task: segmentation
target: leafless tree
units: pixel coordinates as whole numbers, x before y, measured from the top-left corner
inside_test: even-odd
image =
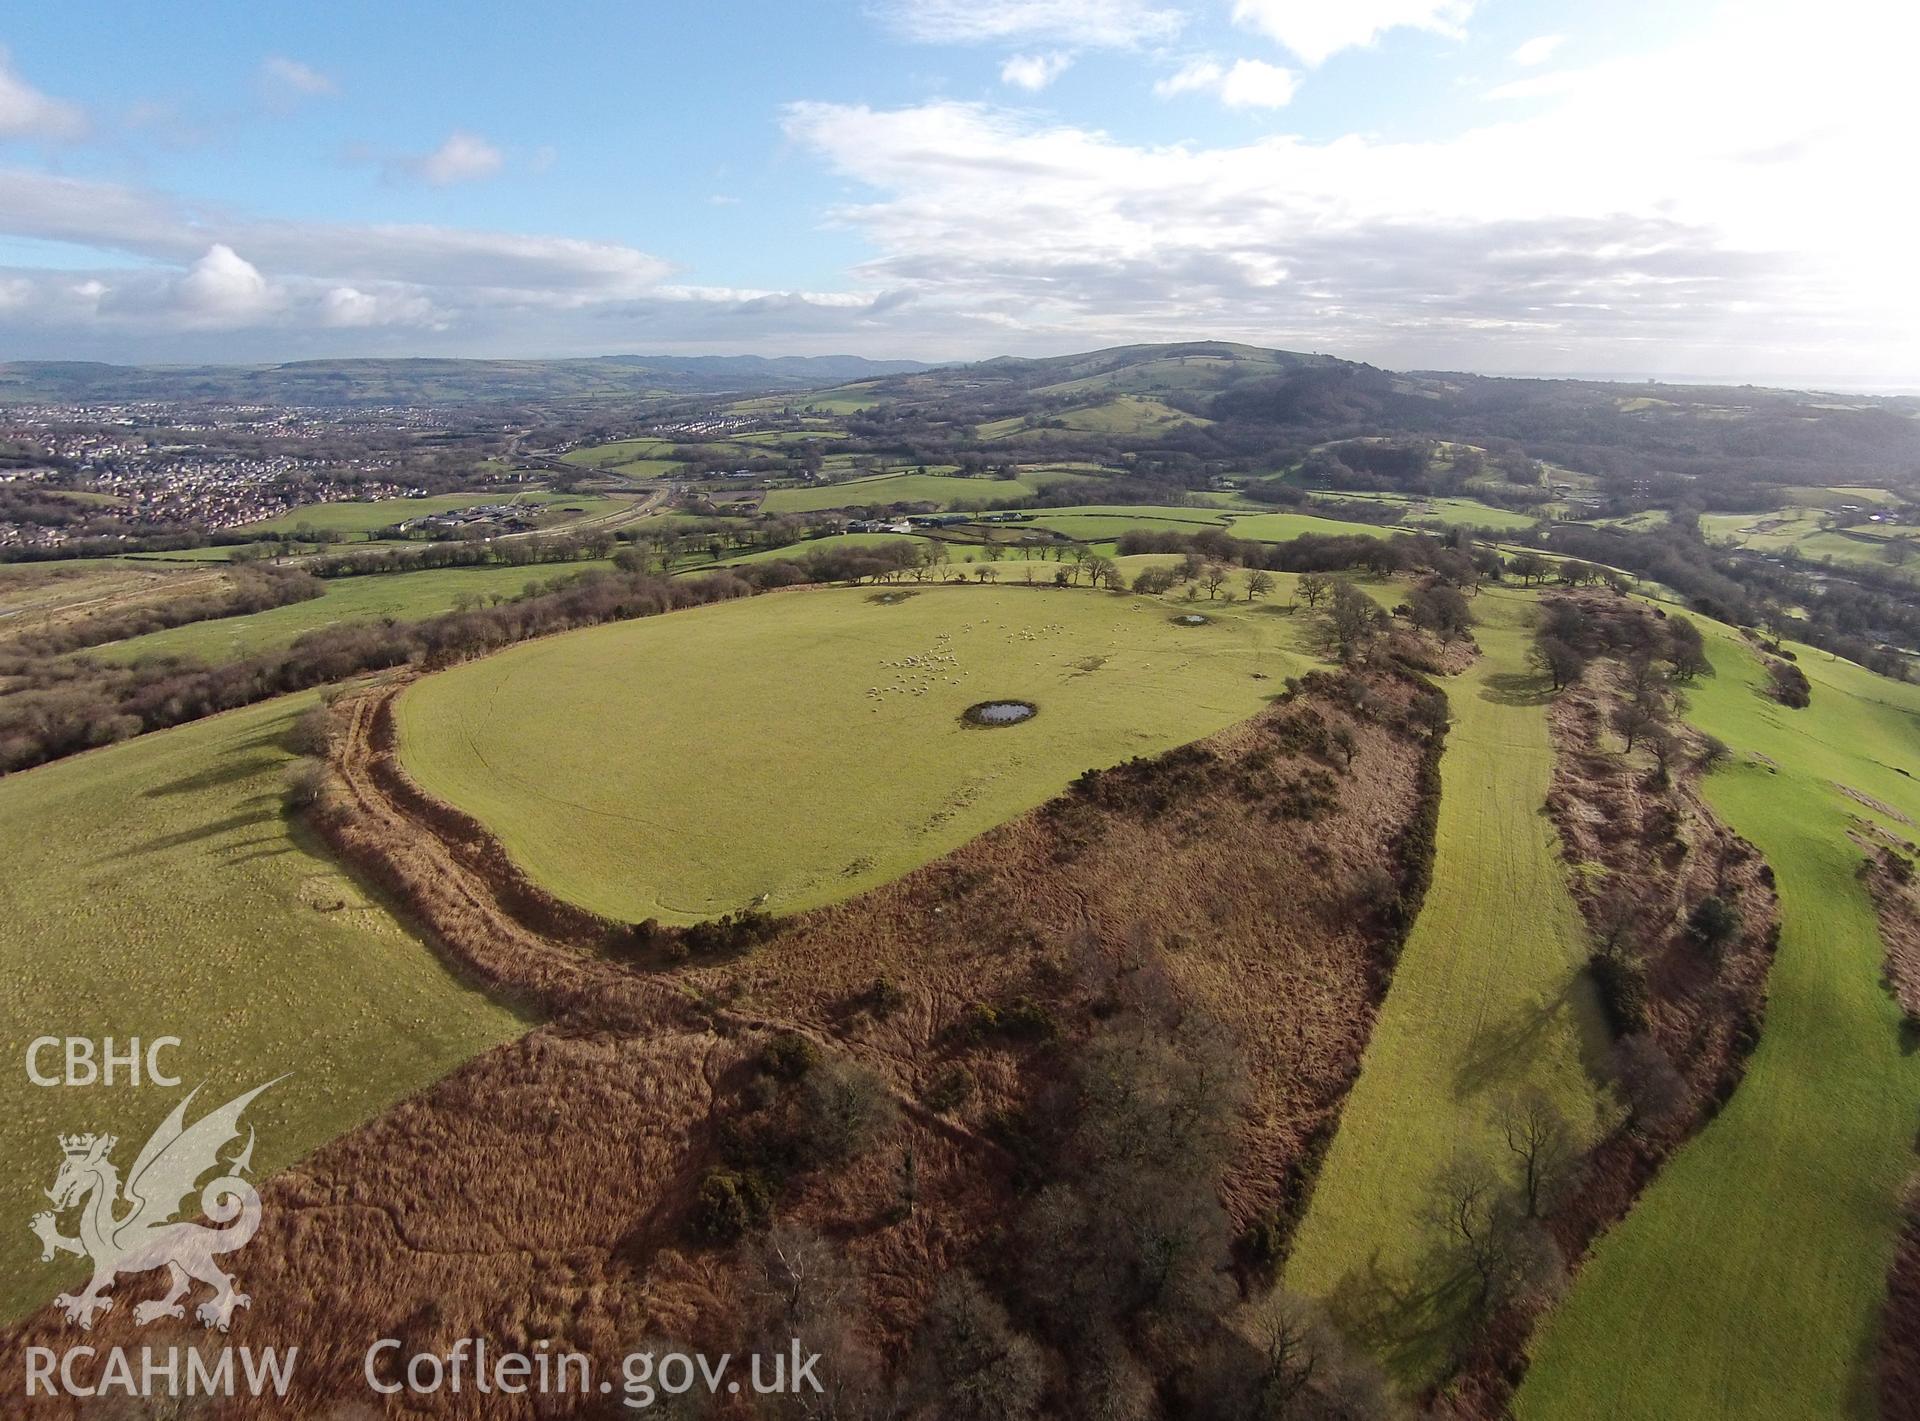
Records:
[[[1517,1184],[1527,1219],[1539,1219],[1576,1173],[1580,1156],[1579,1141],[1570,1123],[1549,1096],[1535,1087],[1501,1097],[1496,1108],[1496,1122],[1514,1159],[1518,1175]]]

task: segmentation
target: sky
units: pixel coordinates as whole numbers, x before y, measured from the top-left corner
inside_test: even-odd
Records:
[[[622,353],[854,354],[939,360],[1075,351],[1134,341],[1230,339],[1422,369],[1681,377],[1871,388],[1920,386],[1920,277],[1915,267],[1918,8],[1905,0],[1613,0],[705,0],[470,0],[463,5],[72,2],[0,13],[0,358],[263,362],[343,355],[565,356]]]

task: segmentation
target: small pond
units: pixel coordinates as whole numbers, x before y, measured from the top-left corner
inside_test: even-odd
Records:
[[[1170,620],[1176,625],[1193,627],[1211,624],[1212,619],[1205,615],[1195,612],[1174,615]]]
[[[963,712],[962,719],[971,725],[991,728],[1016,724],[1030,719],[1038,713],[1038,707],[1030,702],[1018,700],[997,700],[977,703]]]

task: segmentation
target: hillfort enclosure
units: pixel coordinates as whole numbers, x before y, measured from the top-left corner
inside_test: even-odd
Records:
[[[1920,318],[1907,173],[1920,10],[1859,0],[1595,9],[1556,0],[873,0],[827,5],[346,7],[96,3],[0,15],[0,1416],[53,1421],[1585,1421],[1910,1421],[1920,1410]]]

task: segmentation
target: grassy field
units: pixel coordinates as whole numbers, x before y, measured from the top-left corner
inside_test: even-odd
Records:
[[[1538,520],[1535,515],[1498,507],[1475,499],[1463,497],[1421,497],[1399,494],[1356,492],[1336,492],[1314,496],[1329,501],[1359,500],[1393,505],[1401,510],[1403,523],[1415,526],[1454,524],[1493,528],[1503,532],[1522,530],[1530,527]]]
[[[9,1068],[0,1082],[0,1194],[17,1205],[17,1225],[0,1231],[0,1315],[14,1316],[74,1281],[74,1269],[40,1265],[26,1218],[60,1161],[56,1135],[91,1130],[119,1133],[123,1168],[182,1092],[124,1087],[34,1088],[21,1067],[26,1041],[42,1035],[128,1038],[181,1037],[175,1067],[188,1085],[206,1082],[200,1104],[212,1105],[285,1071],[294,1073],[252,1107],[262,1174],[283,1166],[521,1028],[518,1020],[452,980],[430,953],[287,823],[280,808],[281,774],[289,757],[277,746],[292,719],[315,700],[302,696],[244,710],[0,779],[0,958],[5,967],[0,1002]]]
[[[1605,1029],[1585,976],[1586,930],[1569,892],[1554,827],[1542,811],[1553,763],[1541,684],[1525,667],[1533,600],[1516,593],[1485,591],[1473,603],[1483,655],[1467,673],[1446,682],[1454,719],[1442,765],[1443,785],[1433,883],[1394,977],[1287,1267],[1288,1286],[1328,1301],[1341,1325],[1368,1341],[1398,1383],[1413,1389],[1442,1372],[1462,1322],[1461,1297],[1443,1286],[1431,1259],[1439,1239],[1424,1217],[1436,1174],[1458,1150],[1499,1161],[1490,1115],[1499,1093],[1531,1082],[1550,1092],[1572,1120],[1591,1130],[1597,1114],[1590,1065],[1605,1048]]]
[[[44,619],[100,600],[136,597],[149,593],[162,594],[182,577],[192,579],[195,586],[206,586],[205,579],[193,577],[194,569],[161,567],[130,560],[101,558],[60,560],[32,563],[0,564],[0,635],[42,623]]]
[[[815,487],[770,490],[762,504],[763,511],[774,514],[790,514],[896,503],[925,502],[945,509],[957,502],[984,503],[1029,495],[1037,491],[1043,480],[956,477],[948,473],[891,473]]]
[[[1030,526],[1048,529],[1080,542],[1107,542],[1129,531],[1195,532],[1208,527],[1218,528],[1239,538],[1264,542],[1285,541],[1308,533],[1321,536],[1350,535],[1386,537],[1388,528],[1287,512],[1248,513],[1213,507],[1184,507],[1141,505],[1089,505],[1037,511]]]
[[[1077,433],[1125,436],[1149,436],[1185,426],[1211,424],[1210,420],[1181,411],[1153,398],[1136,395],[1120,395],[1109,401],[1032,418],[1023,415],[979,425],[975,437],[988,441],[1016,436],[1037,437]]]
[[[1263,542],[1287,541],[1304,535],[1329,536],[1360,536],[1378,538],[1388,537],[1393,530],[1379,525],[1351,522],[1296,513],[1277,512],[1232,516],[1228,529],[1235,537]]]
[[[835,899],[895,877],[1056,793],[1082,770],[1181,744],[1252,713],[1307,661],[1293,649],[1306,620],[1239,604],[1201,628],[1175,627],[1172,602],[1076,591],[936,586],[806,590],[536,641],[420,681],[399,702],[403,757],[426,786],[483,819],[535,877],[560,894],[616,917],[686,921],[742,907],[765,895],[769,908],[786,911]],[[1031,722],[1002,730],[971,729],[958,719],[970,703],[1001,697],[1029,698],[1042,708]]]
[[[1875,814],[1839,791],[1842,784],[1920,820],[1920,747],[1920,688],[1893,683],[1804,647],[1799,660],[1814,686],[1809,709],[1789,711],[1756,693],[1764,674],[1736,635],[1700,619],[1718,675],[1694,687],[1689,720],[1733,746],[1736,762],[1707,781],[1708,799],[1726,822],[1757,845],[1775,871],[1784,921],[1762,1040],[1729,1107],[1668,1165],[1627,1219],[1605,1237],[1541,1337],[1516,1410],[1524,1418],[1828,1418],[1873,1416],[1872,1353],[1903,1181],[1917,1164],[1912,1145],[1920,1100],[1920,1060],[1901,1044],[1900,1014],[1881,985],[1882,950],[1872,906],[1854,874],[1863,854],[1845,836],[1856,815],[1910,839],[1914,828]]]
[[[304,632],[339,623],[390,618],[409,621],[453,610],[462,597],[512,596],[528,586],[594,569],[610,569],[610,560],[529,566],[444,569],[330,580],[322,597],[243,616],[204,621],[159,631],[92,649],[87,654],[124,663],[147,656],[178,655],[215,663],[284,647]]]
[[[763,396],[734,402],[726,408],[735,413],[777,413],[790,409],[797,412],[812,411],[845,416],[892,402],[897,397],[875,393],[872,382],[861,382],[818,392],[801,392]]]
[[[716,564],[699,555],[689,559],[686,566],[678,571],[697,573],[716,567],[729,567],[782,559],[801,560],[815,552],[841,551],[866,547],[876,547],[899,542],[919,543],[927,540],[915,535],[892,533],[850,533],[824,536],[781,547],[757,550],[750,553],[724,557]]]
[[[622,501],[598,495],[562,494],[550,491],[468,492],[419,498],[318,504],[298,508],[278,517],[247,525],[242,531],[256,533],[292,533],[303,527],[349,535],[364,535],[410,519],[496,503],[514,503],[552,506],[555,513],[579,509],[572,517],[586,517],[613,511]]]
[[[611,443],[574,449],[562,457],[564,462],[592,468],[609,468],[640,459],[659,459],[674,447],[670,441],[648,438],[615,441]]]

